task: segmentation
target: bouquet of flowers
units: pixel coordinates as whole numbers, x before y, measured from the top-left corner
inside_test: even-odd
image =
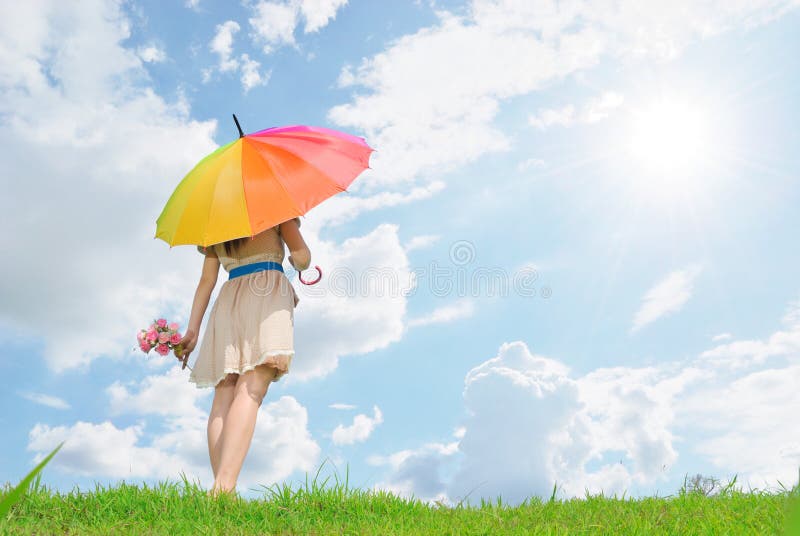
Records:
[[[148,328],[139,330],[137,337],[140,349],[146,354],[154,349],[159,355],[166,356],[172,349],[177,349],[177,353],[182,355],[182,346],[180,342],[183,337],[179,330],[179,326],[176,322],[169,323],[165,318],[161,318],[154,321]]]

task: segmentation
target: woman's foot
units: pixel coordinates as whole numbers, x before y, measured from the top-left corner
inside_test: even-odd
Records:
[[[208,497],[213,498],[217,498],[220,494],[224,493],[233,496],[237,495],[235,488],[230,489],[226,489],[219,486],[215,482],[215,485],[210,489],[206,493]]]

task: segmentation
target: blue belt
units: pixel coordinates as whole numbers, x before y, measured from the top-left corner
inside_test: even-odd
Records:
[[[229,280],[236,277],[259,271],[274,269],[283,272],[282,264],[274,261],[267,261],[263,262],[260,262],[244,265],[231,269],[229,273]]]

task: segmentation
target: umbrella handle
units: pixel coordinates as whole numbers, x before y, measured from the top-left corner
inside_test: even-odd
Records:
[[[311,281],[304,281],[301,275],[302,271],[298,271],[298,278],[303,284],[308,285],[312,285],[317,283],[321,280],[322,274],[322,272],[319,266],[315,265],[315,267],[314,267],[317,271],[319,275],[318,276],[315,280]]]

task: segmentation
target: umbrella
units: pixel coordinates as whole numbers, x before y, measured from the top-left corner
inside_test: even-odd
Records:
[[[319,126],[293,125],[268,128],[245,136],[237,118],[233,115],[240,137],[220,147],[204,158],[180,181],[158,218],[155,238],[160,238],[171,246],[184,244],[206,246],[242,237],[253,236],[266,229],[304,214],[327,198],[345,190],[360,173],[369,167],[369,156],[374,151],[363,138]]]

